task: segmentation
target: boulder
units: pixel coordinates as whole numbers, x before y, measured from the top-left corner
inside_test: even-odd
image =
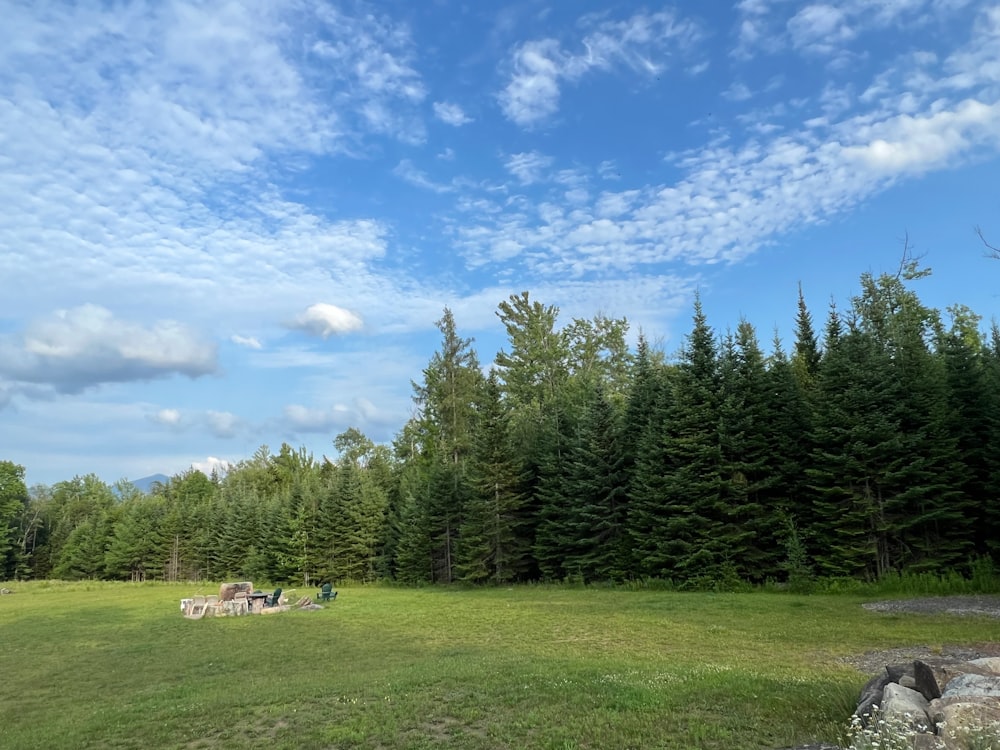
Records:
[[[862,724],[866,726],[874,708],[881,706],[885,687],[892,682],[890,674],[877,675],[869,680],[862,689],[857,707],[853,714],[862,720]]]
[[[1000,674],[983,674],[965,673],[950,681],[941,697],[943,698],[975,696],[1000,697]]]
[[[914,660],[913,665],[915,688],[929,701],[941,697],[941,692],[935,677],[934,672],[931,667],[924,662],[919,660]]]
[[[889,725],[904,727],[916,733],[925,733],[932,729],[933,725],[928,714],[929,703],[923,695],[917,691],[900,685],[896,683],[890,683],[885,686],[881,710],[881,714]]]
[[[970,699],[970,700],[951,703],[941,709],[940,720],[937,724],[938,734],[943,740],[958,745],[964,741],[968,747],[979,747],[969,741],[970,735],[980,735],[980,739],[996,739],[1000,731],[1000,699]]]
[[[986,657],[972,660],[968,663],[988,670],[994,673],[1000,674],[1000,657]]]
[[[917,659],[910,665],[887,665],[885,673],[873,677],[862,689],[855,714],[867,727],[875,706],[889,731],[896,733],[904,744],[917,750],[966,750],[971,747],[990,747],[1000,736],[1000,658],[975,658],[971,661],[928,664]]]

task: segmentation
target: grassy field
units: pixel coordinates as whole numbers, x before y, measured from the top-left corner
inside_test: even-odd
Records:
[[[865,611],[860,597],[689,593],[541,587],[469,590],[342,587],[337,601],[321,611],[295,611],[268,616],[186,620],[179,613],[179,598],[218,590],[212,585],[7,583],[16,593],[0,598],[0,746],[8,750],[73,748],[444,748],[726,748],[777,748],[808,740],[837,740],[866,676],[838,661],[839,656],[895,646],[976,643],[998,638],[996,620],[942,616],[898,616]]]

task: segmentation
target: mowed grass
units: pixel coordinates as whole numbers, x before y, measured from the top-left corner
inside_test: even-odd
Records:
[[[217,591],[211,584],[7,583],[16,593],[0,598],[0,746],[6,750],[46,748],[451,748],[726,748],[777,748],[808,740],[836,741],[866,677],[837,658],[894,646],[981,643],[999,637],[996,620],[944,616],[896,616],[865,611],[858,597],[778,594],[713,594],[536,587],[466,590],[342,586],[338,600],[321,611],[294,611],[266,616],[185,620],[179,612],[180,597]]]

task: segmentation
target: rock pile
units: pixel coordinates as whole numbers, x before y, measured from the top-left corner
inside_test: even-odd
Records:
[[[907,664],[886,666],[885,673],[873,677],[863,688],[855,716],[860,725],[880,734],[891,732],[906,738],[907,746],[920,750],[965,750],[972,747],[1000,748],[1000,656],[961,662],[928,663],[919,659]]]

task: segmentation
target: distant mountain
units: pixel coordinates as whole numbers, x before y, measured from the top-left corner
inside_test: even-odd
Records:
[[[154,483],[166,484],[169,480],[168,476],[161,474],[156,474],[134,480],[131,483],[143,493],[149,493]]]

